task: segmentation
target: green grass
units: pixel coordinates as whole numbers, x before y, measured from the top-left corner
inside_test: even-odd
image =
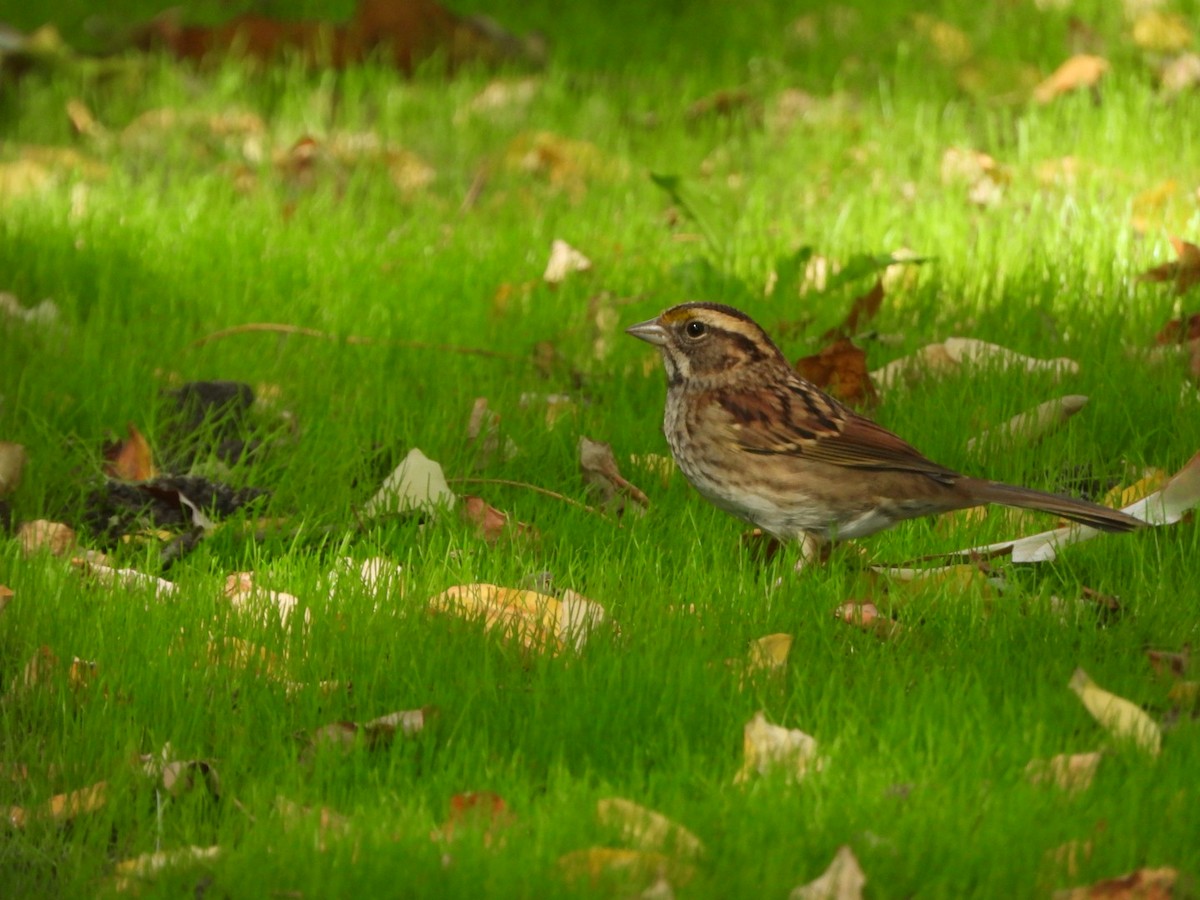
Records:
[[[53,795],[107,780],[109,802],[67,824],[35,820],[0,839],[0,879],[5,897],[110,895],[116,861],[157,849],[220,845],[216,862],[169,870],[143,884],[140,896],[637,896],[643,883],[568,881],[556,860],[587,846],[627,846],[594,816],[599,797],[626,796],[691,828],[708,846],[679,897],[781,896],[820,874],[840,844],[850,844],[868,876],[867,897],[1032,896],[1154,865],[1200,874],[1195,811],[1200,729],[1185,710],[1155,761],[1110,741],[1065,685],[1076,666],[1161,719],[1174,705],[1143,653],[1196,643],[1200,540],[1192,523],[1073,547],[1052,564],[1003,570],[1004,593],[929,589],[896,611],[904,633],[886,642],[834,619],[839,604],[869,592],[850,553],[796,577],[788,552],[765,564],[738,547],[741,524],[704,504],[677,473],[664,484],[628,457],[661,452],[662,371],[620,329],[686,298],[732,301],[777,333],[790,358],[812,352],[864,284],[795,298],[763,295],[770,270],[804,244],[833,260],[905,247],[935,258],[889,295],[865,342],[872,367],[954,334],[986,338],[1035,356],[1079,359],[1072,378],[980,370],[887,392],[874,416],[950,467],[1054,489],[1077,467],[1104,482],[1151,464],[1174,472],[1200,447],[1200,399],[1179,363],[1150,367],[1139,354],[1166,320],[1196,306],[1134,276],[1172,257],[1168,234],[1197,237],[1198,95],[1163,100],[1115,5],[1096,3],[1040,14],[1032,6],[893,3],[828,7],[681,5],[639,19],[643,5],[524,4],[501,21],[547,32],[555,52],[531,103],[484,115],[461,112],[495,75],[476,70],[404,81],[371,66],[334,76],[284,65],[252,76],[233,63],[201,72],[125,57],[108,79],[71,66],[3,87],[0,162],[14,162],[34,146],[70,146],[106,167],[104,177],[60,173],[45,190],[0,192],[0,287],[29,305],[50,297],[62,313],[54,329],[0,321],[0,438],[26,445],[30,461],[11,503],[16,520],[77,517],[84,491],[99,481],[103,440],[131,423],[160,439],[159,391],[178,380],[231,379],[278,387],[274,408],[259,414],[269,452],[226,477],[273,490],[267,509],[295,530],[257,544],[223,528],[165,573],[180,589],[173,600],[91,585],[63,559],[23,557],[15,540],[0,542],[0,582],[17,592],[0,621],[0,763],[27,765],[28,778],[0,777],[0,805],[34,809]],[[611,443],[625,474],[651,496],[649,512],[613,522],[525,489],[470,487],[540,535],[491,547],[455,516],[360,525],[356,512],[411,446],[441,462],[449,476],[516,479],[587,501],[575,449],[580,434]],[[620,631],[597,634],[580,654],[532,655],[474,624],[426,614],[425,600],[455,583],[520,584],[541,571],[604,605]],[[963,27],[978,59],[1004,72],[1051,71],[1065,56],[1070,13],[1097,29],[1114,67],[1100,88],[1037,108],[996,90],[967,95],[912,28],[918,10]],[[419,155],[437,174],[428,188],[399,192],[380,161],[318,167],[312,186],[280,176],[270,159],[302,137],[370,133]],[[773,777],[735,787],[744,725],[757,712],[818,739],[826,768],[795,786]],[[422,736],[299,762],[298,732],[430,705],[441,712]],[[914,522],[861,543],[874,560],[894,561],[1011,536],[1014,527],[994,519],[976,526]],[[1066,392],[1090,396],[1086,410],[1037,445],[968,453],[968,436]],[[313,615],[307,632],[264,627],[232,611],[221,593],[226,574],[243,569],[301,598]],[[208,759],[221,777],[219,801],[198,791],[163,803],[133,761],[169,743],[178,759]],[[497,791],[515,818],[496,847],[477,828],[449,847],[429,840],[458,793]],[[987,151],[1008,173],[1000,203],[981,209],[939,174],[950,146]],[[595,163],[568,150],[565,184],[505,162],[518,135],[541,131],[592,144]],[[1111,746],[1090,789],[1075,795],[1026,782],[1029,759]],[[346,587],[330,598],[326,575],[341,557],[384,556],[404,566],[405,586],[380,599]],[[650,172],[682,175],[717,211],[715,249],[686,220],[673,227]],[[210,660],[210,640],[237,636],[278,654],[300,691]],[[465,428],[474,398],[485,396],[519,454],[478,471]],[[743,683],[726,662],[772,631],[795,637],[785,674]],[[276,797],[347,815],[351,832],[318,851],[314,820],[286,828]],[[689,103],[731,86],[745,89],[767,113],[688,121]],[[1103,628],[1089,612],[1061,619],[1050,604],[1088,587],[1120,596],[1124,615]],[[553,238],[581,248],[595,267],[552,290],[540,280]],[[379,340],[372,345],[261,333],[198,339],[245,322],[275,322]],[[202,121],[135,141],[118,137],[137,116],[162,107],[193,112]],[[214,136],[206,118],[237,110],[261,117],[260,154],[247,157],[243,138]],[[64,105],[78,97],[113,136],[107,143],[72,137]],[[789,87],[815,96],[812,118],[780,129],[770,113]],[[42,686],[20,692],[21,668],[44,645],[63,662]],[[551,428],[523,395],[571,394],[575,410]],[[1046,856],[1068,840],[1092,840],[1094,852],[1070,875]],[[119,563],[158,573],[157,545],[117,548]],[[63,34],[82,45],[87,5],[62,3]],[[1039,181],[1039,166],[1071,156],[1079,165],[1073,182]],[[72,690],[65,666],[75,656],[97,663],[90,687]],[[807,45],[787,27],[802,12],[829,30]],[[443,353],[394,341],[493,349],[505,358]],[[617,324],[599,336],[588,304],[615,303]],[[546,374],[531,363],[539,341],[555,345],[561,364]],[[1136,198],[1171,179],[1177,184],[1160,206]],[[490,173],[474,207],[460,206],[479,170]],[[5,14],[24,28],[40,24],[29,11]],[[354,686],[325,696],[321,679]],[[696,276],[703,255],[718,276]]]

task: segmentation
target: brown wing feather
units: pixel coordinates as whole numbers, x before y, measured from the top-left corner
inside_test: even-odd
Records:
[[[778,394],[761,391],[733,391],[721,393],[720,405],[726,417],[732,444],[749,453],[803,456],[808,459],[851,468],[895,470],[924,474],[942,480],[957,478],[957,473],[928,459],[903,439],[797,378],[788,382],[784,391]],[[775,401],[783,405],[783,413],[772,406]]]

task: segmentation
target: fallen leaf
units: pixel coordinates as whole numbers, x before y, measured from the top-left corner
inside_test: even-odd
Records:
[[[285,668],[281,659],[266,648],[235,636],[227,636],[219,641],[211,641],[208,646],[208,661],[210,665],[242,670],[249,674],[282,682],[285,678]]]
[[[1183,678],[1187,673],[1190,661],[1190,647],[1186,646],[1181,651],[1175,652],[1152,650],[1146,650],[1147,658],[1153,670],[1160,675],[1168,675],[1175,678]]]
[[[585,256],[566,242],[560,239],[555,239],[552,243],[550,256],[542,276],[544,281],[552,285],[560,284],[572,273],[587,271],[592,268],[592,262]]]
[[[14,492],[19,486],[23,469],[26,462],[26,450],[21,444],[5,441],[0,441],[0,498],[6,497]]]
[[[1097,686],[1082,669],[1077,668],[1070,679],[1069,686],[1078,696],[1091,715],[1118,740],[1131,740],[1144,750],[1156,756],[1160,753],[1162,736],[1160,726],[1139,707],[1128,700],[1110,693]]]
[[[158,754],[145,754],[140,757],[143,772],[149,777],[159,781],[162,789],[172,797],[179,797],[191,792],[201,784],[212,799],[219,799],[221,794],[220,778],[215,768],[207,761],[198,759],[184,760],[175,759],[171,746],[168,742]]]
[[[1189,52],[1178,55],[1165,64],[1159,73],[1160,86],[1164,94],[1168,97],[1173,97],[1186,91],[1193,89],[1200,84],[1200,56],[1195,53]]]
[[[955,185],[965,188],[968,200],[978,206],[987,207],[996,205],[1003,197],[1003,193],[1011,178],[1010,173],[988,154],[970,149],[951,147],[944,151],[940,167],[940,175],[943,185]]]
[[[801,358],[796,361],[794,367],[800,375],[849,405],[863,407],[874,405],[878,399],[875,389],[867,372],[865,351],[857,347],[847,338],[840,338],[814,355]]]
[[[1025,770],[1026,776],[1032,784],[1053,784],[1069,793],[1076,793],[1087,789],[1091,785],[1102,757],[1099,751],[1079,754],[1060,754],[1048,759],[1034,759],[1028,763]]]
[[[254,582],[254,572],[238,572],[227,576],[224,592],[232,607],[241,612],[248,612],[256,615],[264,626],[269,623],[272,611],[277,617],[281,626],[285,631],[290,629],[292,616],[301,603],[298,597],[289,593],[259,587]],[[305,607],[303,617],[304,626],[310,626],[312,619],[311,609]]]
[[[514,79],[509,78],[492,80],[466,104],[465,110],[472,114],[483,114],[488,115],[529,106],[541,88],[541,80],[532,76]],[[455,123],[464,124],[466,118],[456,113]]]
[[[40,519],[21,524],[17,532],[17,537],[24,555],[28,556],[43,550],[55,556],[63,556],[72,550],[76,542],[76,535],[73,529],[62,523]]]
[[[490,791],[472,791],[453,795],[450,801],[449,815],[443,825],[433,831],[430,836],[434,842],[451,842],[457,839],[463,830],[477,830],[483,832],[484,847],[503,846],[503,840],[499,839],[499,832],[513,824],[515,819],[500,795]]]
[[[13,590],[6,585],[0,584],[0,613],[3,613],[7,608],[15,594]]]
[[[659,813],[624,798],[607,798],[597,801],[597,818],[603,826],[621,829],[623,840],[635,845],[637,850],[661,852],[676,857],[696,857],[704,853],[704,846],[700,839],[689,830]]]
[[[792,635],[785,633],[775,633],[754,640],[750,644],[746,668],[747,672],[766,671],[778,671],[786,667],[793,641]]]
[[[281,819],[285,831],[289,831],[303,824],[307,824],[315,819],[317,849],[321,852],[326,852],[329,845],[329,838],[344,838],[351,832],[351,819],[326,806],[316,809],[296,803],[282,796],[277,796],[275,800],[275,809]]]
[[[946,66],[952,67],[961,65],[969,60],[974,52],[970,38],[960,29],[955,26],[924,13],[913,15],[912,22],[915,33],[930,45],[938,62]]]
[[[628,166],[621,161],[608,157],[596,145],[586,141],[570,139],[547,131],[518,133],[505,150],[504,163],[507,169],[545,179],[553,187],[564,190],[572,199],[581,200],[589,181],[597,178],[616,179],[626,176]]]
[[[967,450],[974,450],[993,441],[1010,442],[1017,438],[1025,443],[1033,443],[1068,420],[1086,405],[1088,398],[1082,395],[1068,395],[1057,399],[1047,401],[1025,412],[1018,414],[996,429],[985,431],[967,441]]]
[[[347,557],[339,559],[338,565],[327,575],[329,586],[329,600],[336,600],[343,587],[363,589],[367,595],[377,600],[390,597],[403,598],[405,591],[405,585],[402,566],[384,557],[371,557],[359,563]],[[353,585],[344,585],[345,579],[352,579]]]
[[[431,612],[452,614],[462,618],[482,620],[485,628],[515,639],[526,648],[556,652],[568,646],[580,651],[593,629],[605,620],[607,614],[600,605],[572,591],[564,591],[561,600],[534,591],[500,587],[492,584],[467,584],[452,587],[430,599],[428,607]]]
[[[20,829],[35,821],[42,822],[63,823],[71,820],[80,815],[97,811],[103,808],[107,801],[107,782],[101,781],[91,786],[67,793],[55,795],[39,806],[28,810],[18,806],[9,806],[7,817],[10,826]]]
[[[316,753],[323,749],[351,750],[360,743],[368,750],[382,749],[390,745],[396,737],[412,737],[421,733],[438,712],[432,706],[419,709],[399,711],[362,723],[350,721],[339,721],[320,726],[301,738],[306,742],[301,754],[301,762],[310,762]]]
[[[465,521],[474,525],[482,538],[489,544],[497,544],[503,537],[534,536],[533,527],[523,522],[510,521],[507,514],[493,507],[480,497],[467,495],[462,498],[461,514]]]
[[[868,601],[849,601],[840,605],[834,613],[836,618],[862,629],[873,633],[882,640],[889,640],[901,634],[903,630],[902,624],[887,616],[881,614],[875,603]]]
[[[1176,252],[1177,260],[1147,270],[1138,276],[1138,281],[1149,282],[1171,282],[1177,294],[1183,294],[1200,282],[1200,247],[1175,236],[1171,236],[1170,240]],[[1183,340],[1182,322],[1179,329],[1179,340]],[[1191,325],[1189,321],[1187,333],[1191,338]],[[1171,329],[1169,324],[1160,335]],[[1167,343],[1161,339],[1158,343]]]
[[[1156,467],[1146,468],[1141,478],[1131,484],[1125,485],[1118,485],[1106,492],[1099,502],[1105,505],[1117,508],[1124,508],[1141,500],[1162,489],[1168,481],[1168,474],[1163,470]]]
[[[139,590],[150,590],[160,599],[171,597],[176,593],[177,589],[175,584],[164,579],[128,568],[114,568],[104,564],[96,563],[84,559],[79,561],[78,567],[83,573],[102,585],[113,588],[118,587]]]
[[[33,689],[43,686],[59,667],[59,660],[49,646],[43,644],[26,663],[19,677],[10,681],[7,686],[5,697],[10,700],[21,696]]]
[[[762,104],[754,94],[743,88],[718,90],[690,104],[685,113],[685,119],[691,123],[710,118],[731,118],[735,116],[742,117],[755,126],[762,124]]]
[[[140,882],[144,881],[165,870],[192,864],[210,862],[218,858],[222,852],[219,846],[200,847],[196,846],[189,846],[180,849],[145,853],[133,858],[116,862],[113,888],[119,892],[129,892],[138,890]]]
[[[23,306],[16,296],[6,292],[0,292],[0,313],[15,321],[21,322],[25,324],[46,326],[54,324],[59,319],[59,312],[55,303],[48,299],[42,301],[30,309]],[[0,198],[3,194],[2,175],[0,175]]]
[[[558,861],[559,866],[568,881],[579,881],[586,879],[596,886],[610,878],[620,881],[635,880],[641,882],[656,880],[661,876],[670,875],[676,883],[685,884],[694,876],[694,867],[675,861],[663,854],[649,851],[600,847],[592,847],[564,854]]]
[[[774,770],[781,770],[791,779],[802,780],[812,771],[819,771],[824,764],[817,754],[817,742],[813,737],[797,729],[789,729],[768,723],[760,710],[744,727],[744,763],[734,779],[735,784],[745,783],[756,775],[764,775]]]
[[[1091,860],[1094,850],[1093,840],[1087,840],[1071,840],[1047,852],[1046,856],[1047,862],[1055,868],[1063,870],[1070,878],[1078,875],[1082,863]]]
[[[1029,372],[1049,372],[1058,377],[1079,372],[1079,364],[1067,358],[1045,359],[1033,358],[1001,346],[973,338],[950,338],[941,343],[928,345],[911,355],[896,360],[870,373],[871,380],[881,388],[890,387],[902,380],[915,381],[925,374],[944,372],[967,366],[994,366],[1002,371],[1012,368]]]
[[[580,467],[586,482],[598,491],[604,503],[618,503],[624,509],[624,499],[629,499],[643,507],[649,507],[649,499],[641,490],[621,476],[611,446],[606,443],[593,441],[585,436],[580,436],[579,445]]]
[[[1040,104],[1045,104],[1064,94],[1086,88],[1094,88],[1111,67],[1108,61],[1102,57],[1085,54],[1080,54],[1071,57],[1064,62],[1046,79],[1033,90],[1033,99]]]
[[[1186,49],[1192,44],[1193,38],[1187,19],[1178,13],[1168,12],[1160,10],[1148,10],[1137,17],[1132,24],[1131,35],[1134,44],[1141,49],[1153,53],[1173,53]]]
[[[867,880],[850,846],[843,845],[837,851],[831,863],[824,873],[812,882],[795,888],[789,895],[789,900],[861,900],[863,888]]]
[[[128,436],[126,440],[106,448],[104,472],[110,477],[127,481],[144,481],[154,478],[158,474],[153,462],[151,449],[148,442],[132,422],[127,425]]]
[[[1171,867],[1154,868],[1142,868],[1121,876],[1096,882],[1092,885],[1055,891],[1053,895],[1054,900],[1170,900],[1174,895],[1178,872]]]
[[[385,513],[420,511],[431,513],[443,508],[452,510],[457,498],[448,486],[441,466],[427,457],[417,448],[412,448],[405,458],[387,478],[379,490],[364,506],[363,513],[368,519]]]

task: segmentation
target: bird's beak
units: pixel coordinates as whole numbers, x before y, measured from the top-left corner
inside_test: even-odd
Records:
[[[657,318],[639,323],[626,329],[626,333],[652,344],[663,347],[667,342],[667,334]]]

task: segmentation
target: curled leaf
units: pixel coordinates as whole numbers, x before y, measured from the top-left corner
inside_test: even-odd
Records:
[[[1116,738],[1130,740],[1146,752],[1156,756],[1160,753],[1162,735],[1160,726],[1139,707],[1128,700],[1099,688],[1081,668],[1077,668],[1070,679],[1069,686],[1078,696],[1091,715]]]

